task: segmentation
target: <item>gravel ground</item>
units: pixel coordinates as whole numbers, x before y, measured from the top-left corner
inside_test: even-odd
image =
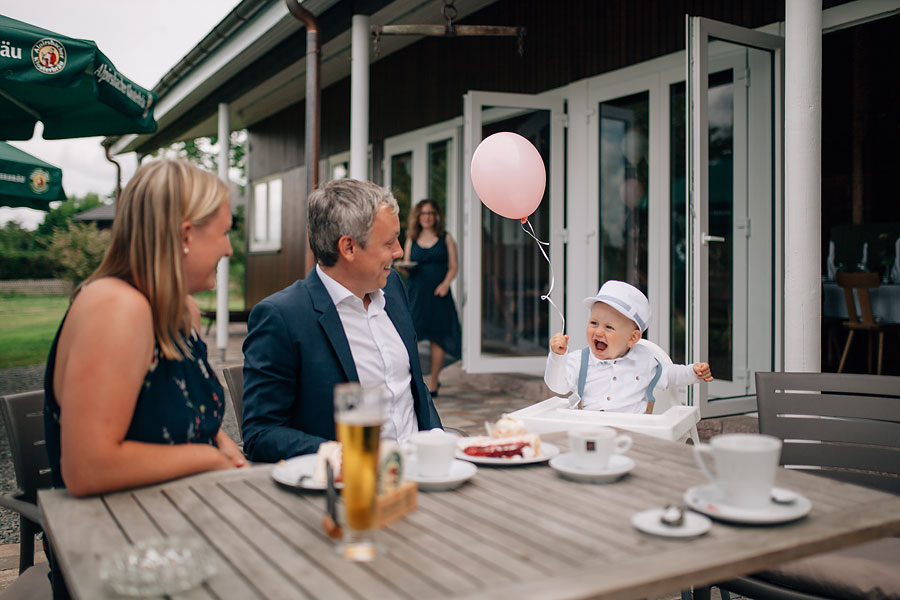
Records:
[[[15,393],[39,389],[43,388],[44,364],[35,366],[0,369],[0,396]],[[6,494],[17,490],[15,474],[9,447],[4,419],[0,419],[0,493]],[[4,509],[0,509],[0,544],[19,543],[19,522],[17,513]]]

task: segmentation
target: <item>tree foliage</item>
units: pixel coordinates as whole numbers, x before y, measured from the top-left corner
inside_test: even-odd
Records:
[[[60,268],[60,276],[70,280],[76,285],[88,277],[99,265],[110,243],[110,231],[100,231],[94,223],[84,223],[70,222],[68,229],[58,228],[54,230],[48,249],[49,255],[54,258]]]
[[[8,222],[0,231],[0,279],[36,279],[51,278],[60,276],[73,277],[73,273],[79,272],[73,261],[67,258],[68,265],[60,262],[60,253],[51,249],[58,234],[65,234],[74,226],[79,226],[79,232],[72,237],[73,243],[85,244],[88,252],[96,253],[96,244],[88,241],[82,225],[72,222],[72,217],[84,211],[101,205],[102,202],[97,194],[90,193],[82,197],[71,197],[48,212],[42,224],[34,231],[25,230],[18,222]],[[93,255],[86,257],[87,264],[99,263]]]

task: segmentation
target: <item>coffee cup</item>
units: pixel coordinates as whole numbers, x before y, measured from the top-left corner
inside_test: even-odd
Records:
[[[427,431],[421,431],[412,435],[409,440],[415,456],[415,470],[421,477],[444,477],[448,475],[455,457],[457,440],[457,436],[439,429],[435,429]]]
[[[781,440],[772,436],[756,434],[733,433],[717,436],[711,439],[709,444],[700,444],[694,447],[694,453],[697,463],[709,479],[719,488],[727,505],[740,508],[761,508],[769,504],[782,444]]]
[[[570,431],[569,436],[570,447],[574,458],[575,464],[581,468],[589,470],[601,470],[606,468],[613,454],[620,454],[626,452],[632,446],[632,438],[626,434],[617,434],[614,429],[607,427],[601,427],[590,431]]]

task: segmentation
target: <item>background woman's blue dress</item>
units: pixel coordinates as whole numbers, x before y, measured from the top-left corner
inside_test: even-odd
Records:
[[[445,234],[431,247],[423,248],[413,241],[409,259],[417,264],[409,270],[409,277],[407,283],[411,312],[418,339],[431,341],[437,344],[449,355],[455,357],[461,356],[461,332],[456,309],[451,292],[442,297],[434,295],[434,291],[447,275],[449,257]]]

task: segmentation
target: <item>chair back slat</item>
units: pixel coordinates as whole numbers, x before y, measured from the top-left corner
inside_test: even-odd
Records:
[[[243,378],[243,365],[224,367],[223,372],[226,385],[230,396],[238,427],[240,429],[242,422],[242,400]]]
[[[895,492],[900,491],[900,421],[900,377],[872,375],[804,373],[756,373],[760,432],[783,439],[782,464],[794,467],[818,467],[808,472]]]
[[[799,415],[810,414],[823,416],[868,419],[895,422],[900,422],[900,389],[893,395],[873,395],[850,394],[825,390],[815,393],[795,391],[775,391],[775,403],[777,415]]]
[[[764,428],[768,434],[784,439],[795,439],[827,442],[839,444],[855,444],[862,443],[873,446],[882,446],[888,448],[897,448],[897,440],[900,436],[900,423],[859,419],[840,419],[832,417],[819,417],[811,416],[807,418],[789,417],[779,418],[772,424]]]
[[[876,471],[900,476],[900,449],[881,446],[867,446],[858,444],[836,443],[798,443],[785,440],[782,448],[781,463],[786,466],[792,465],[799,466],[810,466],[863,471]]]
[[[851,323],[874,327],[876,325],[872,311],[869,289],[879,287],[880,281],[877,273],[837,273],[836,281],[843,291],[849,322]],[[857,312],[857,299],[859,306],[859,312]]]
[[[0,408],[6,425],[18,488],[24,493],[24,499],[30,502],[36,502],[36,490],[51,487],[51,476],[46,450],[43,416],[44,391],[39,390],[0,397]]]

